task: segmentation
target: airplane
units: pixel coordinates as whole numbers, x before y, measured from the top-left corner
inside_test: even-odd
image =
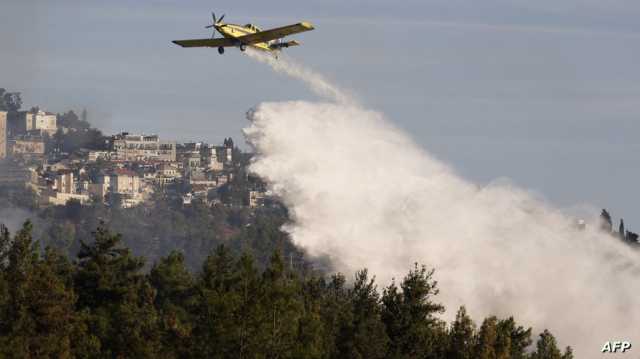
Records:
[[[211,38],[203,39],[175,40],[171,42],[186,48],[195,47],[217,47],[219,54],[223,54],[226,47],[237,47],[244,52],[248,46],[277,55],[281,49],[300,45],[300,43],[294,40],[288,41],[283,41],[282,38],[292,34],[313,30],[313,25],[307,22],[301,22],[291,25],[266,30],[262,30],[253,24],[240,25],[223,22],[224,14],[217,20],[215,15],[212,11],[213,23],[204,28],[214,28]],[[224,37],[216,39],[215,36],[217,30]]]

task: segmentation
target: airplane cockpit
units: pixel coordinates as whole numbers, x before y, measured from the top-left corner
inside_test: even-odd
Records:
[[[252,24],[247,24],[243,26],[246,27],[244,28],[250,29],[256,32],[260,32],[261,30],[256,26]]]

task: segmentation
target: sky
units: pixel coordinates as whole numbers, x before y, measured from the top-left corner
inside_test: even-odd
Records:
[[[22,92],[26,108],[37,105],[53,113],[88,108],[90,121],[108,134],[120,131],[154,133],[173,140],[219,142],[231,135],[241,144],[241,129],[246,126],[245,112],[260,102],[315,98],[301,83],[276,73],[232,49],[221,56],[213,49],[181,49],[170,40],[209,37],[210,12],[226,13],[225,21],[256,24],[264,28],[306,20],[315,24],[317,30],[295,36],[304,46],[288,49],[288,55],[356,94],[368,108],[380,110],[397,126],[407,131],[417,143],[450,165],[462,176],[481,185],[506,178],[562,208],[608,208],[616,220],[623,216],[629,228],[640,231],[640,140],[640,70],[640,2],[633,0],[537,0],[515,0],[295,1],[179,1],[7,0],[0,3],[0,87]]]

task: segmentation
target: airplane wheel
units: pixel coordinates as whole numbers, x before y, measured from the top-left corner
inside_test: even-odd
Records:
[[[241,44],[240,47],[239,47],[242,52],[244,52],[246,50],[246,46],[245,44]]]
[[[224,52],[224,47],[218,47],[218,51],[220,55],[221,53],[221,56]]]

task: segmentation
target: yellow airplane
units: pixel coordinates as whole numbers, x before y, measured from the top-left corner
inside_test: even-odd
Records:
[[[309,22],[301,22],[296,24],[265,30],[261,30],[256,26],[252,24],[241,25],[228,23],[223,23],[224,13],[218,20],[212,12],[213,24],[204,28],[214,28],[211,38],[203,39],[176,40],[172,42],[183,47],[217,47],[219,54],[223,54],[226,47],[238,47],[241,51],[245,51],[247,46],[272,53],[276,54],[283,48],[300,45],[300,43],[294,40],[290,41],[282,41],[283,37],[293,34],[313,30],[314,28]],[[216,31],[223,35],[223,38],[215,38]]]

